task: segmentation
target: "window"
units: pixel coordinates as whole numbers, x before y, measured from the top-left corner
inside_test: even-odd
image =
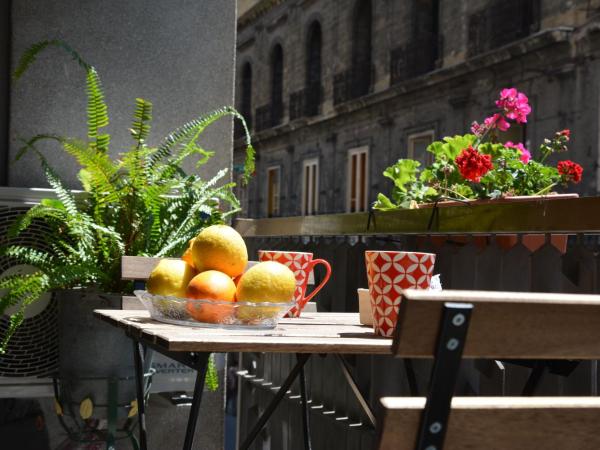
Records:
[[[370,0],[358,0],[354,11],[353,30],[352,65],[352,96],[356,97],[367,94],[371,85],[372,55],[371,41],[372,39],[372,8]]]
[[[239,172],[236,177],[236,190],[235,194],[238,199],[240,204],[241,211],[240,213],[242,217],[249,217],[248,204],[248,186],[244,184],[243,178],[244,174]]]
[[[250,63],[246,63],[243,68],[241,76],[241,94],[240,111],[246,120],[249,128],[251,128],[252,120],[252,68]]]
[[[283,115],[283,71],[284,73],[283,51],[281,45],[277,44],[273,49],[271,56],[271,126],[275,126],[281,123]]]
[[[368,195],[367,191],[368,187],[368,147],[360,147],[349,151],[348,166],[348,177],[347,212],[363,212],[368,210]]]
[[[318,211],[318,191],[319,187],[318,178],[319,174],[318,167],[318,158],[307,160],[303,162],[303,178],[302,201],[302,215],[315,215]]]
[[[427,147],[434,141],[434,130],[428,130],[426,131],[409,135],[407,140],[408,142],[408,149],[407,156],[408,158],[417,160],[421,163],[422,167],[431,164],[433,161],[433,154],[426,151]]]
[[[280,166],[275,166],[267,169],[267,216],[270,217],[278,216],[280,213]]]
[[[310,25],[307,42],[306,63],[306,107],[306,116],[314,116],[318,114],[321,101],[321,40],[321,25],[316,21]]]

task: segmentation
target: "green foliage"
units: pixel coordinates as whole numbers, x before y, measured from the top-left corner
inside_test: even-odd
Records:
[[[40,250],[24,245],[6,245],[0,248],[0,254],[9,257],[17,264],[29,264],[37,268],[36,273],[25,275],[19,274],[0,278],[0,315],[9,307],[19,305],[18,312],[11,316],[9,331],[1,338],[0,353],[4,350],[10,337],[22,321],[25,308],[44,292],[57,289],[93,286],[108,292],[124,292],[129,286],[120,279],[121,259],[122,255],[159,256],[179,256],[191,238],[208,225],[222,223],[240,208],[232,190],[234,183],[223,183],[228,169],[220,170],[211,180],[204,180],[195,173],[187,173],[182,166],[190,157],[198,157],[197,168],[205,163],[214,153],[201,148],[199,140],[206,127],[223,117],[230,116],[241,121],[246,131],[247,145],[245,175],[246,182],[254,170],[254,154],[245,120],[234,108],[226,107],[202,115],[170,133],[157,148],[147,143],[152,121],[152,103],[143,99],[136,99],[130,133],[134,142],[128,150],[111,159],[109,153],[110,135],[103,131],[109,122],[107,109],[100,79],[96,71],[65,43],[55,40],[38,43],[27,50],[17,65],[15,79],[20,78],[42,50],[54,46],[67,51],[86,71],[87,113],[87,137],[83,139],[42,134],[25,141],[17,156],[17,160],[29,152],[38,157],[48,182],[56,194],[56,199],[45,199],[17,219],[10,229],[8,238],[15,238],[35,223],[41,222],[46,225],[41,231],[46,250]],[[78,174],[84,193],[76,196],[64,184],[37,146],[40,141],[53,141],[78,162],[81,169]]]
[[[495,142],[478,142],[476,136],[469,134],[462,136],[447,137],[428,146],[427,151],[435,155],[433,163],[419,172],[420,162],[412,160],[402,159],[386,169],[383,174],[394,182],[391,199],[380,193],[373,207],[378,210],[387,211],[403,208],[414,208],[420,203],[428,203],[443,200],[459,200],[492,199],[504,196],[525,195],[539,195],[547,193],[560,182],[560,175],[555,167],[546,166],[541,162],[531,160],[527,163],[522,162],[520,150]],[[476,146],[479,153],[490,156],[493,167],[477,182],[465,179],[461,174],[456,162],[457,155],[470,146]],[[544,158],[547,152],[544,147],[550,148],[549,144],[543,143],[541,152]],[[566,142],[558,142],[563,148]]]

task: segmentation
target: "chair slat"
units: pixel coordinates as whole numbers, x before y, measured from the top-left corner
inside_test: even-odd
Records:
[[[394,339],[393,352],[397,357],[426,358],[433,357],[444,302],[466,302],[474,304],[463,357],[471,358],[518,359],[600,359],[600,296],[585,295],[475,291],[440,291],[408,290],[403,293]]]
[[[122,256],[122,269],[121,278],[124,280],[146,280],[154,268],[161,258],[134,256]]]
[[[600,434],[596,431],[600,418],[600,397],[455,397],[452,402],[452,408],[443,450],[506,450],[527,449],[596,450],[600,448]],[[424,398],[384,398],[380,399],[384,408],[382,420],[378,432],[380,450],[415,450],[420,419],[425,402]]]

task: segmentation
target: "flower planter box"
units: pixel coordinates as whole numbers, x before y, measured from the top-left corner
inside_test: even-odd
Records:
[[[506,197],[498,199],[480,200],[469,200],[464,202],[456,201],[443,201],[436,204],[432,203],[422,204],[418,205],[417,209],[450,207],[491,204],[499,204],[537,201],[542,202],[557,200],[574,199],[580,196],[575,193],[567,194],[552,194],[536,196],[522,196]],[[546,243],[546,235],[542,234],[525,234],[521,236],[521,242],[529,251],[534,252]],[[495,241],[499,247],[507,250],[517,244],[519,240],[518,234],[500,234],[495,236]],[[466,244],[472,240],[478,247],[483,248],[489,244],[488,236],[476,236],[472,237],[464,235],[457,235],[452,237],[453,242],[462,243]],[[566,248],[568,235],[564,234],[551,234],[549,242],[553,245],[562,253],[566,253]],[[436,245],[442,245],[446,241],[446,237],[440,236],[432,236],[431,241]]]

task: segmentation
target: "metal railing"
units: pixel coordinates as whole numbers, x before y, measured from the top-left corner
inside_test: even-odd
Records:
[[[358,308],[356,289],[368,287],[363,253],[368,249],[409,250],[436,253],[435,273],[440,273],[444,289],[466,289],[553,292],[600,293],[600,197],[497,203],[468,206],[443,207],[372,214],[346,214],[249,220],[238,220],[236,227],[245,236],[251,260],[256,258],[258,249],[272,249],[312,252],[316,257],[328,260],[332,267],[332,277],[318,295],[317,306],[320,311],[355,312]],[[360,406],[344,383],[344,374],[338,370],[334,360],[327,358],[314,358],[307,366],[308,390],[311,401],[311,424],[313,431],[313,449],[372,449],[375,441],[374,433]],[[374,410],[378,412],[380,396],[424,395],[431,370],[431,361],[410,360],[416,379],[408,376],[406,361],[389,357],[357,356],[349,359],[351,373]],[[295,355],[263,354],[244,354],[241,360],[239,424],[242,434],[271,397],[295,362]],[[521,395],[531,369],[510,363],[474,359],[463,363],[457,389],[461,395]],[[535,395],[597,395],[598,381],[597,362],[582,362],[572,371],[544,373]],[[292,387],[286,403],[262,435],[263,443],[271,448],[285,448],[293,442],[302,442],[302,435],[298,387]],[[317,271],[314,275],[317,285],[324,275]]]

